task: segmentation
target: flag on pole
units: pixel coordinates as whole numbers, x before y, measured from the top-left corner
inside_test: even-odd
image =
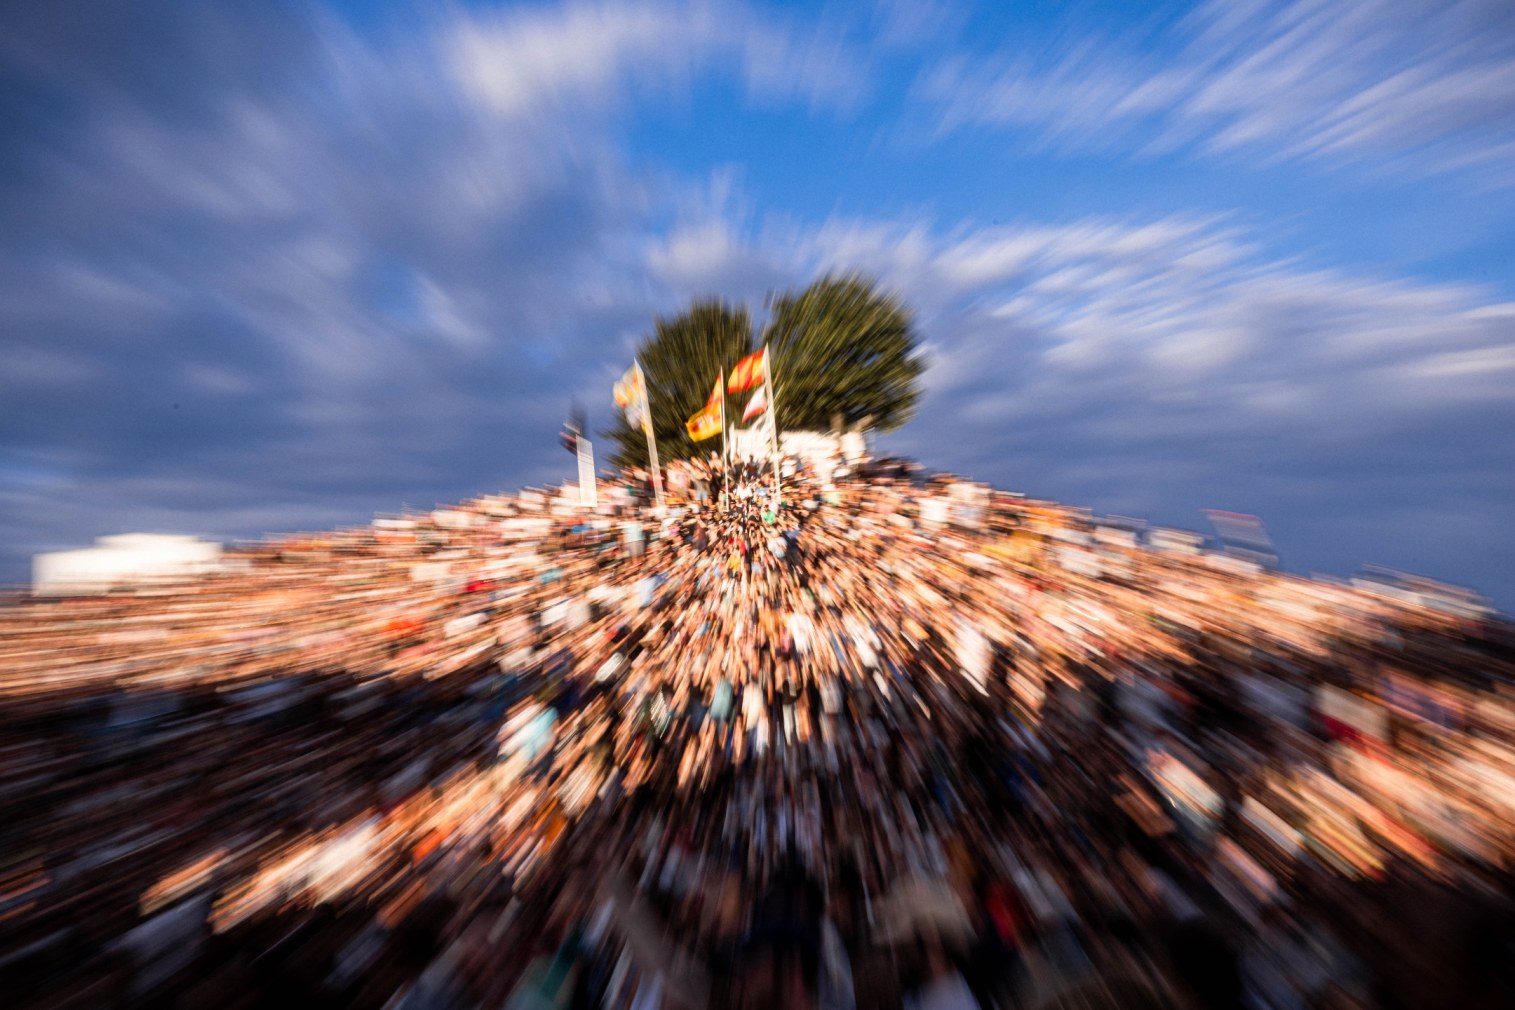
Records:
[[[743,424],[768,409],[767,384],[759,386],[757,392],[751,397],[743,412],[742,419]]]
[[[782,454],[778,428],[777,407],[777,396],[772,373],[772,361],[768,354],[768,346],[765,342],[762,354],[762,371],[764,408],[768,407],[768,399],[771,394],[773,401],[772,409],[768,409],[769,427],[773,468],[773,488],[772,499],[776,507],[781,501],[782,494],[780,461]]]
[[[640,371],[634,364],[616,383],[614,387],[614,396],[617,406],[624,409],[642,398],[643,392]]]
[[[650,418],[645,383],[640,369],[635,363],[614,386],[614,396],[617,406],[622,409],[628,423],[631,427],[647,431]]]
[[[724,402],[722,387],[722,376],[718,375],[712,394],[703,408],[686,421],[686,429],[692,441],[701,441],[722,434],[722,413]]]
[[[615,384],[615,405],[624,410],[628,406],[641,398],[641,377],[635,364],[626,369],[626,373]]]
[[[748,390],[764,382],[766,363],[766,346],[762,351],[756,352],[744,358],[735,365],[727,385],[727,391],[734,394]]]
[[[638,428],[646,435],[651,478],[657,505],[661,508],[664,503],[663,484],[655,437],[652,426],[649,398],[644,374],[637,360],[615,384],[613,393],[616,404],[623,412],[628,425],[633,428]]]

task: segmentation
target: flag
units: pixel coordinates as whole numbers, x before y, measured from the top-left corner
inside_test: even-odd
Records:
[[[614,389],[615,403],[622,409],[628,424],[632,427],[647,432],[649,421],[649,412],[645,383],[639,365],[635,364],[616,383]]]
[[[719,415],[703,409],[686,422],[686,430],[692,441],[701,441],[720,435],[721,427]]]
[[[761,351],[746,356],[734,366],[727,387],[728,393],[737,393],[750,389],[764,381],[766,348]]]
[[[617,406],[624,409],[642,399],[645,392],[639,367],[633,365],[616,383],[614,387],[614,397]]]
[[[721,413],[722,407],[722,377],[719,373],[711,395],[704,407],[686,421],[686,430],[693,441],[701,441],[715,436],[721,433],[722,421]]]
[[[742,417],[744,423],[768,409],[767,390],[767,385],[765,384],[758,388],[757,392],[752,396],[745,408]]]

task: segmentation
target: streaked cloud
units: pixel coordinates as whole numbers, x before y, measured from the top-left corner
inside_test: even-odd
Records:
[[[867,93],[868,73],[861,54],[846,39],[843,25],[828,16],[783,18],[742,4],[697,2],[632,3],[571,3],[558,7],[503,8],[454,20],[441,34],[443,60],[465,90],[480,98],[490,109],[504,116],[537,116],[562,110],[579,113],[626,107],[640,89],[665,94],[686,94],[696,77],[726,74],[741,82],[754,100],[802,100],[815,107],[851,107]]]
[[[1152,155],[1175,151],[1240,160],[1308,160],[1389,166],[1417,173],[1472,169],[1485,183],[1501,185],[1515,181],[1508,169],[1515,141],[1515,7],[1497,0],[1371,0],[1347,5],[1321,0],[1210,0],[1187,15],[1131,39],[1084,32],[1042,44],[1036,37],[1010,38],[990,56],[951,55],[922,75],[916,91],[945,130],[975,126],[1012,128],[1052,151]]]
[[[669,235],[650,259],[668,266],[671,251],[716,233],[721,242],[703,246],[690,275],[669,280],[694,284],[713,271],[787,270],[798,279],[826,269],[859,267],[906,291],[927,322],[928,335],[941,354],[928,376],[934,395],[957,398],[987,389],[1002,421],[1055,412],[1097,417],[1120,405],[1147,412],[1164,403],[1208,404],[1220,422],[1240,428],[1280,420],[1309,429],[1349,406],[1358,417],[1354,427],[1365,436],[1407,414],[1501,406],[1515,380],[1515,308],[1487,287],[1358,274],[1273,257],[1236,221],[1179,216],[1149,221],[1088,219],[1059,224],[1028,222],[990,228],[939,228],[926,221],[878,222],[837,219],[814,226],[780,219],[752,228],[744,239],[730,223],[708,221]],[[1150,426],[1134,425],[1128,435],[1138,439]]]

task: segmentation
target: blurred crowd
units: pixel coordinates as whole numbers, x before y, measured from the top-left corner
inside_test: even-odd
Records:
[[[1504,618],[1276,571],[1185,543],[1151,544],[1067,507],[878,463],[825,469],[790,460],[778,487],[771,469],[697,465],[657,507],[642,473],[601,482],[597,507],[539,490],[244,548],[235,569],[187,582],[0,607],[0,989],[6,1005],[64,1007],[684,1008],[1487,1007],[1515,1006],[1515,638]]]

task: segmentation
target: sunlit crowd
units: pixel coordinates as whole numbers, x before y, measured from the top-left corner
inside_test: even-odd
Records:
[[[1303,578],[1187,541],[1157,542],[1074,509],[888,463],[824,466],[788,459],[780,475],[760,464],[686,466],[660,506],[644,471],[600,481],[595,505],[539,489],[243,547],[222,574],[0,607],[0,1003],[45,1007],[700,1008],[1477,1008],[1515,1006],[1515,635],[1498,614],[1362,585]]]

